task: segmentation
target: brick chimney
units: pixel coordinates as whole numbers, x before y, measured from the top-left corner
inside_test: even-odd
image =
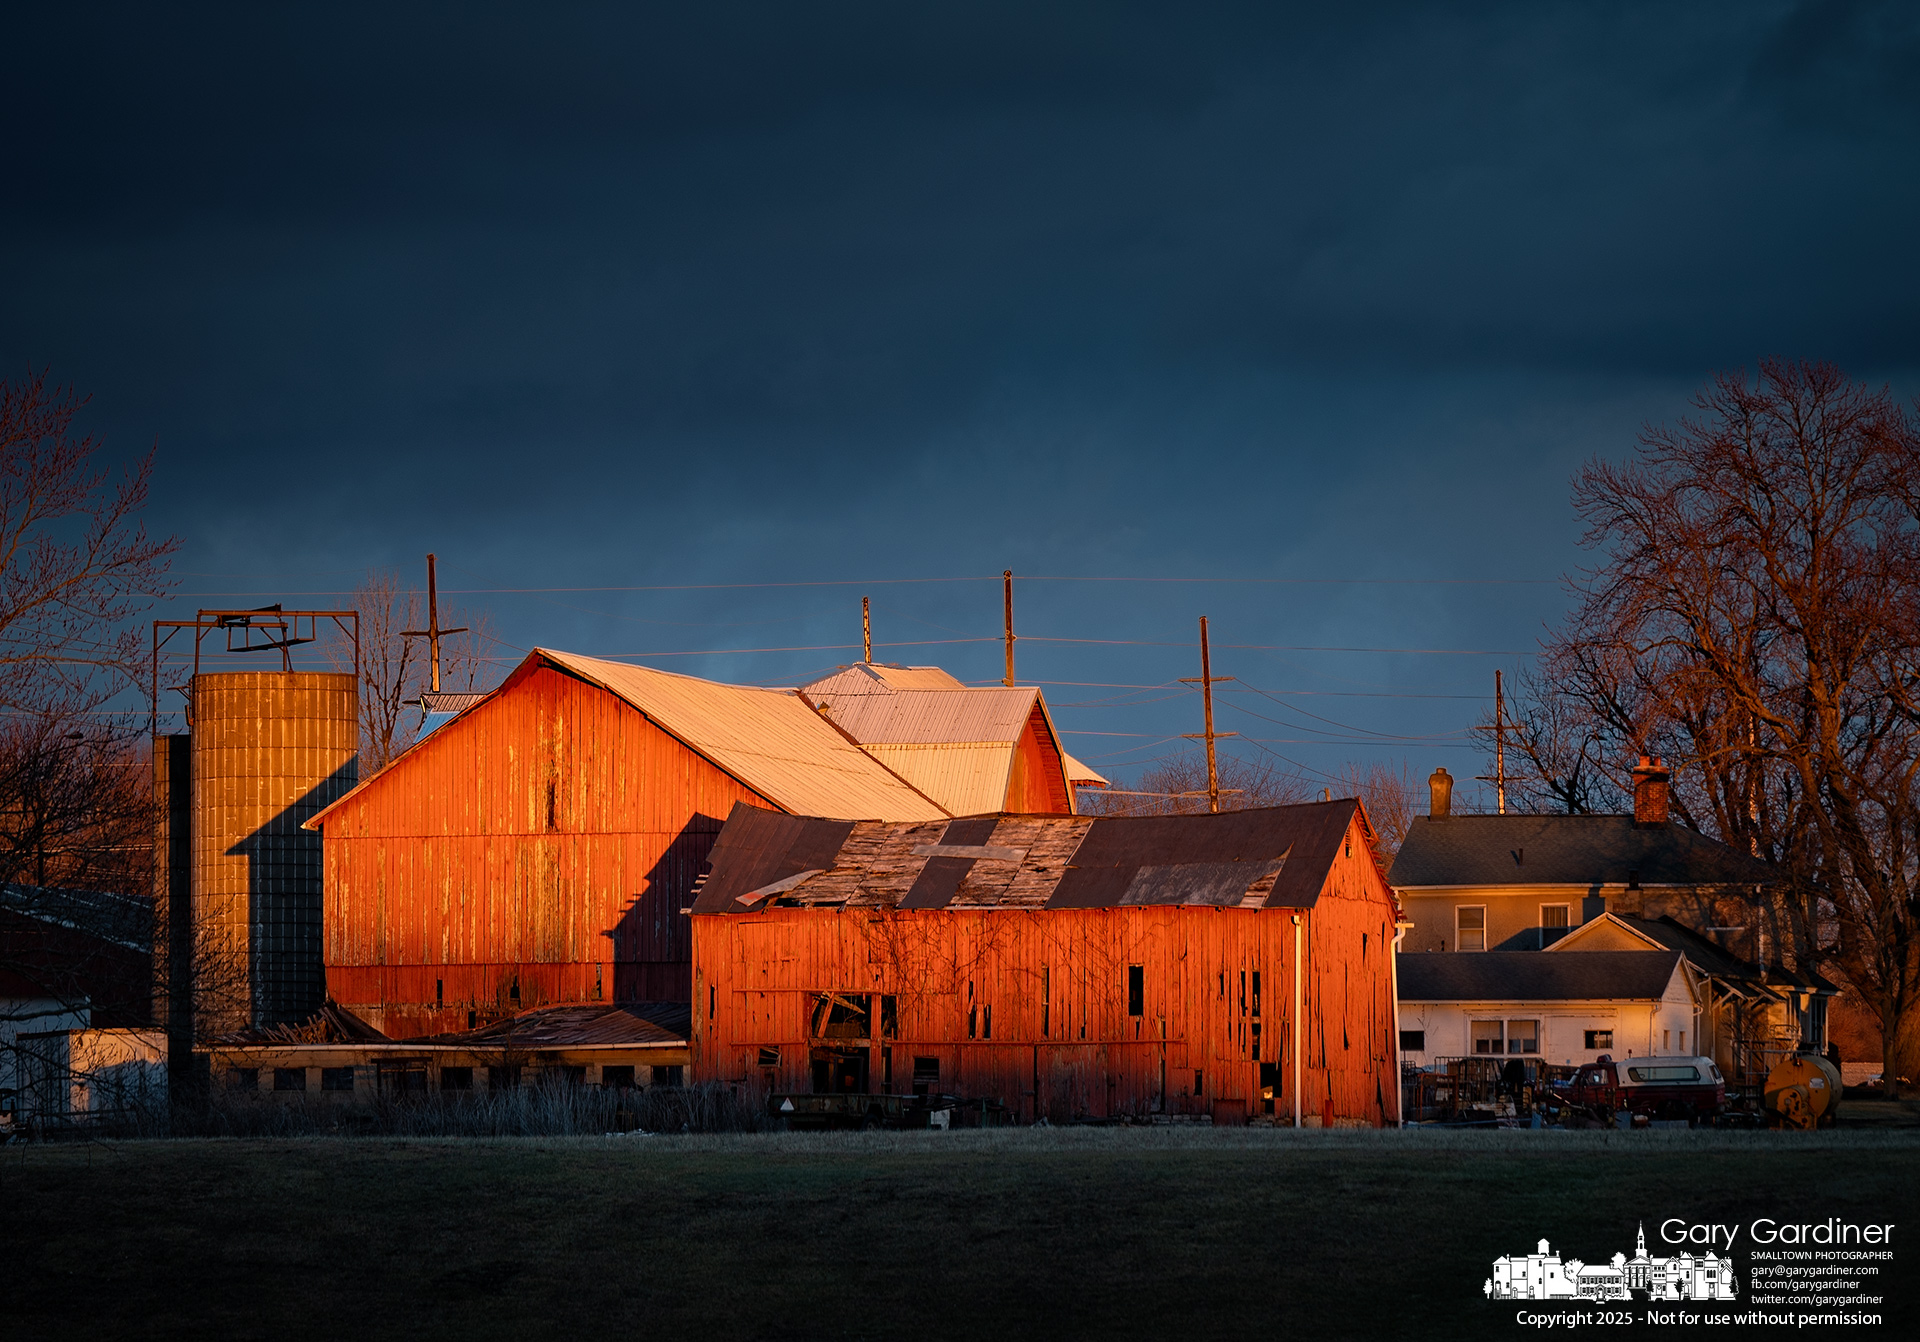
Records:
[[[1430,819],[1448,818],[1450,814],[1453,780],[1447,770],[1442,765],[1429,777],[1430,797]]]
[[[1634,819],[1637,826],[1663,826],[1669,822],[1669,793],[1670,773],[1664,766],[1659,757],[1642,755],[1633,773],[1634,791]]]

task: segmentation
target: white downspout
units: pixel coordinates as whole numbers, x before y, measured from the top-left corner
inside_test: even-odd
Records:
[[[1403,1058],[1400,1042],[1397,958],[1406,933],[1414,925],[1410,922],[1396,920],[1391,949],[1390,971],[1393,1001],[1391,1015],[1394,1071],[1393,1078],[1395,1090],[1397,1127],[1405,1127],[1404,1103]]]
[[[1293,1068],[1292,1105],[1293,1128],[1302,1128],[1301,1097],[1302,1073],[1302,972],[1301,968],[1302,946],[1302,917],[1296,912],[1292,917],[1294,932],[1292,1034]]]

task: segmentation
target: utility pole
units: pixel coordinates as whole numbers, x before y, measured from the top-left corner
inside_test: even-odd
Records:
[[[872,655],[871,623],[870,618],[870,598],[862,596],[862,613],[864,662],[870,666],[873,660]]]
[[[1234,732],[1216,733],[1214,727],[1212,697],[1212,685],[1217,680],[1225,681],[1235,679],[1231,677],[1214,678],[1211,674],[1208,617],[1200,616],[1199,623],[1202,676],[1196,678],[1182,677],[1182,683],[1199,683],[1202,687],[1204,711],[1204,732],[1199,734],[1182,734],[1188,739],[1203,738],[1205,743],[1208,782],[1207,793],[1210,813],[1219,813],[1219,791],[1215,743],[1217,738],[1236,736]]]
[[[1004,596],[1005,673],[1003,684],[1011,688],[1015,683],[1015,657],[1014,646],[1016,639],[1013,624],[1013,572],[1009,569],[1003,572]]]
[[[1496,759],[1495,774],[1491,776],[1475,776],[1480,781],[1490,781],[1495,783],[1498,814],[1506,814],[1506,798],[1504,756],[1504,698],[1502,672],[1497,668],[1495,672],[1496,702]]]
[[[441,628],[438,623],[437,598],[436,556],[430,552],[427,556],[428,581],[429,619],[427,630],[403,630],[403,637],[424,637],[428,639],[430,652],[430,694],[440,693],[441,665],[441,637],[468,631],[468,627]]]

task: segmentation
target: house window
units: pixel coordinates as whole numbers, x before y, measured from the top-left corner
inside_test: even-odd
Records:
[[[1686,1032],[1684,1029],[1679,1032],[1679,1052],[1684,1055],[1687,1049],[1686,1040]]]
[[[306,1068],[274,1068],[274,1091],[306,1091]]]
[[[1405,1052],[1425,1052],[1425,1030],[1403,1030],[1399,1032],[1400,1049]]]
[[[1500,1054],[1504,1052],[1504,1023],[1498,1019],[1489,1021],[1471,1021],[1470,1026],[1470,1036],[1472,1052],[1477,1055],[1486,1054]]]
[[[474,1069],[470,1066],[451,1066],[440,1068],[440,1086],[443,1091],[469,1091],[473,1089]]]
[[[1662,1052],[1669,1052],[1671,1049],[1671,1038],[1672,1034],[1671,1030],[1663,1030],[1662,1035]]]
[[[1584,1034],[1584,1048],[1589,1050],[1613,1049],[1613,1030],[1586,1030]]]
[[[1508,1020],[1506,1024],[1507,1030],[1507,1053],[1512,1054],[1535,1054],[1539,1052],[1539,1032],[1537,1020]]]
[[[354,1068],[350,1066],[322,1068],[322,1091],[351,1092],[354,1088]]]
[[[1127,972],[1128,1016],[1139,1017],[1144,1015],[1144,967],[1140,965],[1130,965]]]
[[[1456,949],[1460,951],[1486,951],[1486,907],[1482,905],[1456,905]]]
[[[1563,903],[1556,904],[1541,904],[1540,909],[1540,945],[1544,948],[1564,936],[1570,926],[1570,905]]]

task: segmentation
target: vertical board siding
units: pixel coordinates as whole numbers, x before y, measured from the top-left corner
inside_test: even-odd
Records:
[[[1183,1112],[1235,1123],[1262,1115],[1261,1062],[1280,1065],[1273,1096],[1275,1121],[1288,1122],[1292,1108],[1293,910],[1157,906],[1080,909],[991,909],[775,908],[749,915],[701,915],[694,920],[694,1077],[769,1091],[810,1091],[812,1050],[841,1044],[808,1038],[811,998],[824,990],[895,996],[898,1002],[898,1036],[870,1041],[870,1089],[907,1093],[915,1056],[940,1059],[940,1092],[1001,1101],[1023,1121]],[[1302,1116],[1308,1123],[1376,1126],[1398,1121],[1390,958],[1394,903],[1357,823],[1302,925]],[[1128,1014],[1128,967],[1144,969],[1142,1014]],[[779,1049],[777,1065],[760,1065],[762,1047]],[[885,1083],[883,1049],[892,1053],[892,1082]],[[1253,973],[1260,973],[1259,1015],[1252,994]]]
[[[518,674],[490,699],[443,727],[392,767],[392,773],[339,806],[325,821],[325,944],[328,994],[397,1038],[455,1028],[556,1001],[685,999],[691,950],[686,906],[701,866],[735,800],[779,809],[681,744],[613,694],[549,667],[536,665]]]

